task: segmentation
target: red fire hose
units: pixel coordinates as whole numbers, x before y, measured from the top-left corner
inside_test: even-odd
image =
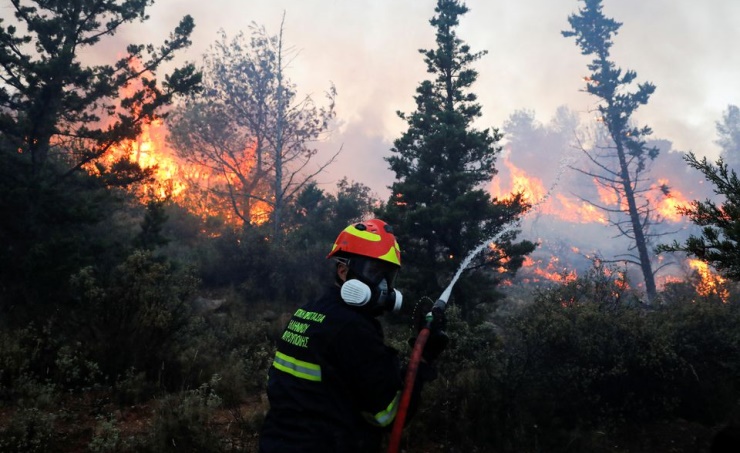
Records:
[[[430,328],[433,317],[433,313],[437,311],[444,311],[447,299],[449,295],[447,291],[433,305],[432,312],[427,315],[426,324],[421,330],[416,338],[407,369],[402,393],[397,413],[394,422],[389,443],[388,453],[398,453],[402,432],[411,398],[419,365],[425,345],[430,335]]]
[[[389,444],[388,453],[397,453],[400,443],[402,431],[405,424],[405,420],[413,389],[418,368],[422,355],[425,344],[430,334],[430,327],[424,327],[419,333],[416,339],[409,363],[407,368],[404,388],[401,397],[398,410],[394,422]]]

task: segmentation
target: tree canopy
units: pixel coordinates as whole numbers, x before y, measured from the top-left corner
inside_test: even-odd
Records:
[[[4,271],[0,277],[0,307],[19,316],[31,304],[42,301],[57,303],[62,299],[70,274],[104,255],[113,256],[119,244],[96,228],[112,215],[113,203],[121,194],[112,189],[127,187],[151,176],[126,156],[116,159],[110,158],[110,151],[140,134],[142,125],[157,117],[176,95],[196,89],[200,77],[191,64],[175,69],[160,83],[155,74],[162,64],[171,60],[177,52],[189,46],[194,23],[191,17],[185,16],[162,45],[130,44],[124,56],[111,64],[88,65],[81,58],[81,54],[128,23],[146,20],[150,0],[98,1],[73,0],[62,2],[11,0],[14,18],[0,19],[0,206],[3,214],[0,224],[0,261]]]
[[[499,267],[513,272],[521,266],[524,256],[534,249],[534,245],[527,241],[516,243],[517,230],[507,228],[529,207],[518,194],[507,200],[492,200],[485,187],[496,173],[494,162],[501,149],[498,143],[502,137],[497,129],[477,129],[473,122],[482,115],[476,95],[469,90],[477,78],[477,71],[471,66],[487,52],[474,53],[456,34],[459,18],[469,10],[463,3],[452,0],[439,0],[430,23],[435,29],[437,48],[420,50],[432,79],[421,82],[416,90],[416,110],[409,114],[397,113],[409,127],[394,143],[392,154],[387,160],[396,178],[391,187],[391,198],[380,214],[395,228],[402,252],[403,270],[399,277],[412,298],[424,295],[432,297],[438,296],[467,255],[482,243],[496,238],[495,247],[487,248],[477,256],[469,268],[476,271],[458,284],[459,302],[466,307],[473,307],[480,302],[494,300]],[[475,286],[475,291],[464,291],[467,285]]]
[[[609,58],[614,37],[622,24],[604,15],[601,0],[583,0],[584,5],[577,14],[570,15],[567,19],[572,29],[561,32],[564,37],[574,37],[583,55],[591,55],[593,59],[587,66],[591,73],[586,78],[586,91],[599,99],[598,120],[607,132],[605,143],[597,142],[593,149],[582,148],[593,168],[575,168],[592,178],[606,190],[613,193],[617,202],[615,206],[599,204],[593,200],[584,200],[609,214],[609,222],[624,236],[630,239],[633,245],[619,260],[638,265],[642,272],[648,298],[652,300],[657,294],[652,258],[648,245],[651,239],[650,226],[658,221],[653,208],[645,195],[652,183],[648,176],[648,164],[659,154],[656,147],[647,145],[645,138],[653,132],[647,125],[639,129],[632,124],[632,115],[642,105],[646,104],[656,87],[649,82],[638,84],[636,91],[630,91],[638,75],[632,69],[624,72]]]
[[[271,35],[262,27],[252,23],[249,34],[240,33],[231,39],[224,32],[203,59],[204,90],[179,105],[169,121],[170,141],[180,155],[190,162],[211,169],[222,177],[219,182],[209,181],[204,191],[211,201],[229,206],[234,215],[247,225],[252,221],[252,211],[260,202],[273,228],[273,236],[277,237],[283,227],[282,215],[293,198],[322,170],[333,161],[333,157],[316,166],[314,144],[325,136],[335,115],[334,106],[336,94],[333,85],[327,92],[327,106],[318,106],[311,96],[299,97],[296,87],[287,76],[286,68],[295,54],[283,41],[282,26],[278,35]]]

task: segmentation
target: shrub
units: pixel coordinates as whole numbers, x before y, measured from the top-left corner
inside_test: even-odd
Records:
[[[695,302],[696,297],[681,297],[682,302],[656,307],[641,305],[618,274],[597,265],[592,272],[574,282],[535,292],[530,302],[504,306],[475,323],[463,322],[453,306],[448,309],[450,345],[439,361],[440,378],[426,387],[420,411],[410,427],[415,443],[436,445],[444,451],[611,451],[622,433],[641,433],[644,439],[639,445],[662,449],[670,440],[643,427],[673,422],[678,416],[712,425],[726,418],[740,395],[740,342],[738,304]]]
[[[0,431],[0,450],[5,451],[24,452],[45,452],[62,451],[63,442],[59,442],[54,439],[55,415],[45,413],[35,408],[29,409],[22,409],[15,413],[8,426]]]
[[[145,251],[135,251],[109,276],[98,277],[92,268],[84,268],[72,280],[78,300],[78,336],[80,343],[90,348],[90,354],[106,377],[112,378],[123,375],[132,367],[145,373],[149,379],[160,380],[162,365],[169,357],[175,356],[179,346],[175,340],[177,333],[186,326],[190,318],[188,299],[194,293],[197,282],[188,271],[179,269]]]
[[[152,431],[150,448],[154,451],[216,452],[221,450],[219,438],[214,428],[213,421],[215,409],[220,406],[221,400],[215,392],[214,388],[220,378],[214,375],[209,384],[204,384],[197,389],[183,392],[177,395],[168,395],[162,401],[156,413]]]

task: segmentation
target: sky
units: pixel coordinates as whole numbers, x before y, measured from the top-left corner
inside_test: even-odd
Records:
[[[342,177],[367,185],[384,198],[394,177],[382,157],[390,155],[389,149],[406,127],[394,112],[412,112],[415,87],[428,75],[418,48],[434,48],[434,30],[430,23],[436,0],[158,0],[150,10],[150,20],[142,25],[125,27],[115,38],[124,42],[161,42],[184,14],[192,15],[196,23],[192,47],[178,61],[185,59],[197,62],[223,29],[231,38],[254,22],[277,34],[285,14],[284,41],[298,52],[288,69],[288,76],[297,86],[299,95],[311,95],[318,104],[323,103],[323,94],[333,82],[337,90],[337,124],[328,140],[319,146],[323,158],[342,148],[339,158],[319,180],[329,189]],[[718,155],[715,124],[729,104],[740,105],[740,55],[733,44],[740,42],[740,0],[604,0],[604,14],[624,24],[613,41],[612,58],[620,68],[636,70],[639,82],[652,82],[657,88],[649,103],[636,113],[636,120],[653,128],[655,137],[672,141],[674,150],[689,151],[712,158]],[[508,117],[518,109],[534,110],[537,120],[547,123],[561,105],[585,114],[594,107],[594,99],[582,91],[589,58],[581,55],[572,38],[563,38],[560,32],[568,28],[567,18],[583,4],[576,0],[523,0],[517,1],[467,0],[470,11],[462,17],[456,33],[476,51],[489,51],[475,66],[480,77],[472,89],[478,96],[484,114],[476,126],[501,128]]]

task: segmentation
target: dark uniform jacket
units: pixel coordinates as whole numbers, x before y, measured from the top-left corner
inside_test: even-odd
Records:
[[[277,352],[269,374],[267,393],[271,406],[264,423],[260,437],[260,453],[316,452],[327,453],[379,452],[383,432],[392,425],[399,403],[403,382],[397,351],[384,344],[382,328],[375,318],[347,305],[341,299],[338,287],[333,287],[323,297],[298,309],[290,320],[278,344]],[[414,388],[414,401],[421,388],[420,381]]]

